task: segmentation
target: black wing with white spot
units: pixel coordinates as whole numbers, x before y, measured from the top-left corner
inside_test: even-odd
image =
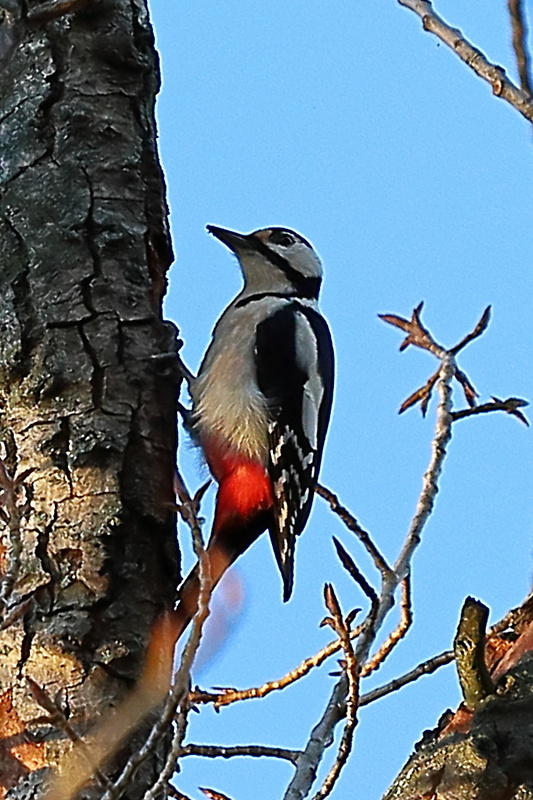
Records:
[[[256,361],[258,384],[268,403],[269,413],[269,472],[274,490],[275,518],[270,528],[271,539],[284,584],[284,600],[288,599],[292,591],[295,541],[305,526],[311,509],[332,402],[334,370],[334,357],[331,336],[326,322],[319,312],[295,300],[277,311],[257,326]]]

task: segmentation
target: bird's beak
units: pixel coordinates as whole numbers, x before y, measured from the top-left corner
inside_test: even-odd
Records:
[[[244,248],[249,246],[247,235],[232,231],[212,225],[206,225],[208,231],[227,246],[236,254]]]

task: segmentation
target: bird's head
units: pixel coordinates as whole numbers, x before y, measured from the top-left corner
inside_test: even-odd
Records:
[[[261,229],[248,234],[243,234],[208,224],[207,230],[231,249],[237,257],[244,277],[246,291],[252,292],[275,291],[289,291],[314,299],[318,298],[322,277],[322,267],[320,259],[310,243],[301,235],[290,229],[275,227]]]

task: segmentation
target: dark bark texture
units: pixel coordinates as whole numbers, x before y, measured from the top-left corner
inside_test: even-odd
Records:
[[[30,691],[29,677],[62,705],[74,729],[82,733],[119,701],[139,675],[150,627],[163,608],[173,603],[178,568],[172,503],[175,448],[176,345],[174,327],[161,321],[161,303],[171,256],[163,180],[156,151],[153,108],[160,77],[144,0],[95,0],[75,14],[34,0],[0,0],[0,455],[7,470],[0,481],[3,537],[2,611],[10,624],[0,632],[0,797],[35,797],[46,767],[54,766],[70,743]],[[127,797],[143,796],[142,772]],[[13,475],[23,476],[19,487],[9,483]],[[157,770],[156,754],[146,772]]]
[[[533,652],[533,604],[531,597],[515,612],[515,619],[507,631],[489,640],[485,656],[495,691],[470,710],[464,704],[453,714],[449,711],[444,714],[435,730],[427,731],[399,776],[385,795],[383,800],[533,800]]]

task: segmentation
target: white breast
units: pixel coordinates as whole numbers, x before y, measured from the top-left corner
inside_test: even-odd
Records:
[[[268,459],[268,417],[266,401],[257,384],[255,361],[255,332],[257,324],[265,318],[265,314],[283,306],[286,301],[279,298],[266,298],[239,308],[232,304],[220,318],[213,333],[213,340],[205,356],[198,375],[191,388],[193,403],[193,429],[200,440],[207,434],[215,434],[237,451],[254,458],[260,456],[266,466]]]

